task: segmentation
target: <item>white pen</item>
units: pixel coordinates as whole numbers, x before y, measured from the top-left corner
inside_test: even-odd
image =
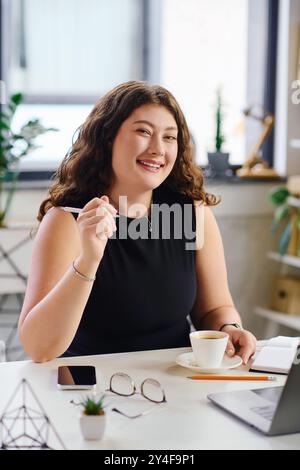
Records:
[[[68,212],[77,213],[81,213],[82,209],[80,208],[64,206],[65,207],[62,207],[64,211]],[[119,217],[118,213],[116,216],[115,214],[115,217]],[[105,207],[105,205],[101,206],[104,207]]]

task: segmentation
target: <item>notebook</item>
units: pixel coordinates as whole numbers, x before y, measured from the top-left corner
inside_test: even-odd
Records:
[[[258,342],[258,349],[251,366],[250,371],[257,371],[279,373],[287,375],[290,369],[298,347],[300,338],[296,337],[279,336],[263,342]],[[260,345],[262,349],[259,349]]]

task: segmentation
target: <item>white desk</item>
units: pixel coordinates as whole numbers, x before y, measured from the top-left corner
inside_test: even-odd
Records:
[[[190,370],[176,365],[174,361],[178,354],[189,350],[189,348],[163,350],[59,359],[43,364],[35,364],[29,361],[4,363],[0,364],[0,381],[1,385],[0,406],[0,415],[20,380],[25,377],[30,383],[59,434],[67,449],[117,449],[121,450],[136,449],[251,449],[300,449],[300,434],[271,437],[267,437],[214,406],[206,398],[207,394],[213,392],[274,386],[273,382],[195,381],[185,378],[192,374]],[[105,436],[102,441],[84,441],[80,433],[78,419],[79,411],[77,407],[69,403],[71,399],[76,399],[83,395],[83,391],[58,391],[55,386],[57,366],[64,364],[96,365],[98,381],[107,389],[112,373],[120,371],[130,374],[138,386],[145,377],[152,377],[158,379],[165,390],[168,404],[159,405],[148,414],[132,420],[112,412],[108,412],[108,421]],[[281,385],[285,382],[285,376],[279,376],[276,384]]]

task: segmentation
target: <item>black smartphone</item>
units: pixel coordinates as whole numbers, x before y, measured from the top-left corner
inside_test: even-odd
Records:
[[[60,389],[72,390],[87,389],[94,389],[96,386],[96,370],[94,366],[72,366],[59,366],[58,368],[57,387]]]

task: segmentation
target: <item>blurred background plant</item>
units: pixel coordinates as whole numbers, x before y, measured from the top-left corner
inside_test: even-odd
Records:
[[[232,170],[230,169],[229,158],[229,153],[222,151],[223,146],[225,139],[223,132],[223,126],[224,116],[223,107],[222,90],[220,86],[217,90],[215,110],[214,116],[215,118],[215,127],[214,148],[214,152],[207,152],[209,166],[208,169],[207,176],[211,176],[224,177],[232,176]]]
[[[10,96],[8,103],[2,106],[0,117],[0,227],[5,227],[5,220],[9,210],[16,187],[20,171],[19,166],[20,159],[28,154],[39,146],[34,143],[37,137],[50,131],[56,131],[59,129],[43,127],[39,119],[34,118],[23,124],[18,133],[14,132],[12,128],[12,122],[18,107],[22,102],[24,97],[22,93],[17,93]]]
[[[276,207],[272,224],[272,234],[280,234],[279,237],[278,251],[280,255],[300,256],[300,176],[293,176],[289,178],[285,187],[277,187],[272,190],[269,195],[269,201]]]
[[[217,101],[215,115],[216,124],[215,145],[215,152],[218,153],[222,153],[222,147],[225,141],[225,138],[223,132],[223,108],[222,95],[221,88],[218,88],[217,93]]]

